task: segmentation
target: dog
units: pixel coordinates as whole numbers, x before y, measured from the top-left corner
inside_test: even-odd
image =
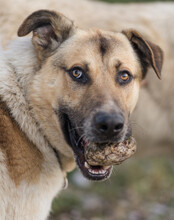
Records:
[[[109,4],[97,1],[77,0],[41,0],[33,0],[29,1],[23,0],[16,0],[15,3],[11,0],[6,1],[0,0],[0,5],[3,5],[0,9],[0,33],[3,46],[8,45],[10,39],[16,39],[16,30],[26,15],[41,8],[46,8],[52,10],[58,10],[73,20],[79,26],[85,28],[97,27],[105,30],[117,32],[125,29],[132,28],[138,31],[148,40],[154,42],[160,46],[164,52],[165,56],[165,61],[163,67],[163,81],[158,80],[157,81],[150,68],[144,83],[141,84],[140,97],[132,117],[133,131],[138,144],[138,148],[137,155],[141,155],[145,156],[150,155],[154,155],[158,156],[163,155],[173,155],[174,138],[173,134],[174,126],[174,119],[173,114],[174,104],[173,99],[174,89],[173,85],[174,77],[173,73],[174,65],[173,61],[174,57],[174,33],[173,29],[174,11],[174,2],[163,2],[143,3],[139,4],[135,3],[127,4]],[[135,11],[137,13],[131,13]]]
[[[95,29],[84,30],[79,28],[69,19],[60,13],[47,10],[39,10],[28,16],[18,29],[18,36],[22,37],[13,42],[6,51],[0,51],[0,131],[0,214],[2,220],[9,219],[42,220],[47,218],[53,199],[66,184],[66,173],[72,171],[77,165],[86,178],[97,181],[107,179],[111,174],[112,166],[92,166],[85,161],[84,152],[90,143],[101,143],[103,150],[110,142],[115,144],[126,141],[131,135],[130,116],[134,109],[137,102],[141,82],[146,75],[148,68],[152,67],[158,78],[161,78],[161,71],[163,60],[163,53],[159,46],[145,39],[136,30],[125,30],[116,33]],[[32,38],[24,37],[32,31]]]

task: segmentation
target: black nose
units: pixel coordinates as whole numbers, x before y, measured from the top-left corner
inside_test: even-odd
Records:
[[[108,138],[110,138],[119,134],[123,128],[124,126],[124,119],[122,114],[120,113],[112,113],[98,112],[94,117],[94,125],[97,131],[100,135],[103,135],[107,137]]]

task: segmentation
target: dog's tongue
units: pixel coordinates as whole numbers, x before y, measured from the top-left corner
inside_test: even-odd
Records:
[[[93,166],[99,166],[97,165],[104,166],[118,165],[121,163],[125,160],[132,156],[136,151],[136,142],[134,138],[132,137],[129,138],[129,139],[121,143],[117,144],[110,144],[103,146],[104,145],[100,146],[99,144],[93,144],[87,143],[85,149],[85,158],[88,163],[89,164]]]

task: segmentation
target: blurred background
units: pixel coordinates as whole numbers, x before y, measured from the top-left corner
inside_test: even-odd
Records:
[[[134,157],[120,165],[115,167],[112,175],[109,180],[102,182],[90,182],[83,178],[82,175],[79,171],[75,171],[68,176],[69,184],[68,189],[62,191],[58,197],[53,201],[52,209],[51,220],[173,220],[174,218],[174,163],[172,159],[160,157],[142,158]]]
[[[174,148],[171,148],[171,154],[159,154],[154,153],[143,156],[140,149],[138,149],[137,155],[120,165],[114,167],[112,175],[110,179],[104,182],[91,182],[85,179],[77,169],[72,173],[68,175],[69,184],[68,189],[62,191],[58,197],[53,202],[50,220],[174,220],[174,161],[172,156]],[[143,1],[139,0],[100,0],[111,3],[154,2],[150,0]],[[139,133],[143,133],[143,125],[138,127]]]
[[[112,175],[109,180],[102,182],[91,182],[83,178],[82,174],[77,169],[68,175],[69,184],[68,189],[62,191],[59,195],[53,202],[50,220],[174,220],[174,85],[174,30],[173,26],[174,20],[174,3],[165,1],[159,3],[155,0],[153,5],[150,0],[143,1],[139,0],[104,0],[100,1],[70,0],[16,0],[14,5],[14,0],[0,0],[0,29],[3,45],[7,45],[8,41],[17,37],[16,33],[19,26],[25,17],[35,10],[43,8],[58,10],[76,22],[74,23],[85,28],[96,26],[105,30],[116,31],[132,27],[138,30],[155,43],[160,45],[164,51],[164,65],[162,73],[163,80],[158,80],[154,73],[148,72],[146,85],[141,90],[139,101],[132,120],[132,124],[137,141],[137,152],[133,157],[122,164],[114,168]]]
[[[148,2],[165,2],[174,1],[172,0],[160,0],[162,1],[156,0],[98,0],[101,1],[111,3],[131,3],[135,2],[139,3],[143,2],[141,3]]]

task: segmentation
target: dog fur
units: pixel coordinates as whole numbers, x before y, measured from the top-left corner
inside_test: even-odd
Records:
[[[12,58],[13,62],[9,65],[10,60],[6,60],[3,53],[1,56],[1,75],[0,79],[1,83],[0,89],[1,97],[1,131],[0,172],[1,180],[0,197],[1,195],[0,207],[1,219],[45,219],[49,211],[52,199],[63,185],[64,174],[61,170],[56,158],[51,149],[48,142],[45,139],[39,130],[33,117],[30,113],[28,106],[15,76],[15,71],[12,65],[16,60]],[[29,50],[27,54],[28,58],[32,59],[32,51],[30,45],[26,50]],[[13,49],[10,54],[14,57]],[[36,144],[38,148],[35,147]]]
[[[57,112],[62,106],[70,109],[76,123],[83,116],[85,120],[83,125],[87,132],[86,136],[90,136],[89,132],[91,117],[98,108],[108,111],[119,108],[125,116],[125,125],[122,136],[118,139],[123,141],[129,131],[128,119],[137,102],[140,84],[148,69],[151,65],[160,79],[163,58],[161,49],[154,44],[145,40],[140,34],[133,30],[125,31],[118,33],[107,32],[96,29],[85,31],[76,27],[71,20],[58,13],[51,11],[42,10],[34,13],[24,20],[18,31],[18,36],[24,36],[33,31],[33,38],[19,39],[10,45],[7,50],[0,52],[0,178],[0,212],[2,220],[9,219],[19,220],[26,219],[34,220],[45,219],[48,215],[53,199],[66,183],[66,174],[75,168],[74,153],[65,140]],[[90,64],[90,80],[86,87],[75,82],[65,73],[67,68],[78,64],[84,68],[85,58],[88,62],[85,66]],[[133,82],[125,86],[115,86],[115,65],[118,71],[125,68],[133,73]],[[136,47],[135,51],[132,45]]]
[[[14,5],[13,0],[3,1],[5,0],[0,0],[0,4],[3,6],[0,10],[0,32],[3,44],[6,45],[12,39],[16,39],[16,32],[18,25],[25,17],[25,15],[30,13],[35,10],[42,8],[52,9],[56,9],[67,15],[74,20],[77,25],[85,28],[92,27],[98,27],[107,30],[114,31],[118,31],[129,28],[134,28],[142,33],[146,38],[159,44],[163,50],[165,55],[165,60],[163,68],[164,75],[162,81],[158,81],[152,74],[148,74],[145,82],[140,92],[140,98],[133,115],[134,133],[138,142],[138,151],[143,155],[173,154],[174,138],[173,134],[174,126],[174,122],[173,111],[174,107],[173,96],[174,91],[173,84],[174,79],[173,72],[174,66],[173,62],[174,56],[173,50],[174,44],[173,38],[174,40],[173,24],[174,16],[173,12],[174,8],[174,3],[170,2],[161,3],[131,4],[108,4],[99,2],[95,2],[83,0],[56,0],[33,1],[17,0]],[[131,13],[135,11],[137,13]],[[96,8],[98,9],[96,13]]]

